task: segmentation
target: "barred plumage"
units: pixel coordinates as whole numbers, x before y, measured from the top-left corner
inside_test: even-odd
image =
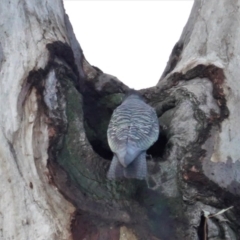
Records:
[[[121,105],[114,110],[112,117],[110,121],[107,133],[109,145],[114,155],[111,165],[108,172],[108,178],[113,179],[122,177],[144,179],[147,173],[146,156],[146,150],[158,139],[159,131],[159,125],[158,118],[155,111],[152,107],[145,103],[143,99],[138,92],[132,91],[129,96],[125,99]]]

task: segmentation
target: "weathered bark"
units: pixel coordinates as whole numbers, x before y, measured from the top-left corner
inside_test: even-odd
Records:
[[[204,217],[201,218],[202,210],[206,210],[213,214],[224,208],[235,206],[225,214],[226,221],[216,221],[217,217],[208,219],[208,239],[239,239],[240,233],[238,220],[240,212],[239,206],[240,174],[239,165],[240,156],[238,123],[240,119],[239,108],[239,86],[238,82],[239,70],[237,63],[240,50],[238,42],[240,38],[239,24],[240,18],[239,11],[240,1],[195,1],[190,18],[183,31],[182,35],[173,50],[166,68],[158,84],[159,91],[169,93],[164,102],[175,99],[176,105],[173,109],[163,114],[160,119],[161,124],[165,127],[171,149],[168,157],[164,159],[168,173],[170,168],[175,174],[166,173],[167,177],[166,182],[156,181],[161,188],[164,195],[170,197],[180,195],[183,200],[184,215],[186,222],[184,231],[185,239],[196,239],[206,237],[207,233],[204,233]],[[171,181],[173,186],[178,186],[169,188]]]
[[[179,41],[174,48],[166,68],[157,86],[141,91],[151,105],[155,107],[160,119],[161,133],[159,140],[148,152],[153,157],[148,161],[149,175],[147,182],[134,180],[108,181],[106,175],[112,155],[106,140],[106,130],[113,109],[121,103],[121,99],[128,88],[117,79],[90,65],[85,58],[73,32],[70,22],[64,12],[62,1],[47,0],[11,2],[5,0],[0,2],[0,17],[5,20],[0,26],[0,63],[1,79],[0,83],[1,123],[0,137],[1,141],[0,152],[0,238],[5,239],[34,239],[187,239],[193,240],[206,238],[213,239],[239,239],[240,231],[239,223],[240,209],[238,204],[240,192],[240,179],[239,166],[240,152],[238,145],[240,134],[237,128],[240,117],[238,103],[239,99],[237,78],[239,74],[238,62],[240,31],[238,27],[240,20],[239,6],[240,1],[196,0],[191,15]],[[235,206],[221,215],[213,216],[206,220],[202,214],[203,209],[213,214],[231,206]]]

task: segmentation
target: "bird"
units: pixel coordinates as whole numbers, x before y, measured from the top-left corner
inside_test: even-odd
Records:
[[[109,147],[113,153],[113,157],[107,175],[107,179],[114,180],[120,178],[125,178],[146,179],[147,173],[146,150],[157,141],[159,134],[159,122],[155,109],[148,105],[145,101],[142,95],[138,91],[131,89],[126,95],[121,105],[120,105],[114,110],[109,123],[107,131],[107,136]]]

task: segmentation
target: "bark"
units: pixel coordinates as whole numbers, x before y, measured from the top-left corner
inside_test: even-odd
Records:
[[[107,143],[106,131],[112,111],[119,105],[128,88],[113,76],[106,74],[88,63],[76,39],[61,1],[31,0],[10,2],[5,0],[0,2],[0,17],[5,20],[0,26],[0,68],[1,74],[0,101],[1,105],[0,156],[0,239],[43,239],[153,239],[239,239],[240,231],[238,219],[240,215],[239,201],[240,189],[240,151],[238,147],[240,135],[237,129],[240,116],[239,111],[238,77],[239,73],[238,63],[240,31],[238,27],[240,20],[239,6],[240,1],[196,0],[190,17],[179,40],[174,47],[165,71],[156,87],[140,90],[148,102],[155,107],[160,121],[161,133],[158,141],[148,152],[151,156],[148,162],[149,174],[147,181],[129,180],[108,181],[106,175],[112,155]],[[230,206],[234,207],[217,215],[213,215]]]

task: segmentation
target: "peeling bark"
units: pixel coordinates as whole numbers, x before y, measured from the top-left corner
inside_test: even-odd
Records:
[[[5,21],[0,27],[0,61],[1,77],[0,98],[1,106],[0,141],[0,239],[7,239],[59,239],[122,239],[147,239],[151,240],[164,239],[240,239],[239,215],[240,174],[239,169],[240,152],[238,145],[240,136],[237,130],[239,120],[238,67],[239,11],[240,1],[196,0],[189,20],[173,50],[165,70],[157,86],[139,91],[156,110],[160,120],[161,134],[159,139],[148,151],[150,158],[148,162],[149,174],[147,181],[131,180],[108,181],[106,175],[112,155],[107,143],[106,131],[111,114],[120,103],[128,87],[115,77],[105,73],[88,63],[74,35],[69,19],[65,14],[62,2],[56,1],[26,1],[16,2],[0,2],[0,15]],[[218,216],[214,214],[231,206],[235,206]],[[212,217],[207,219],[202,210],[208,211]]]

